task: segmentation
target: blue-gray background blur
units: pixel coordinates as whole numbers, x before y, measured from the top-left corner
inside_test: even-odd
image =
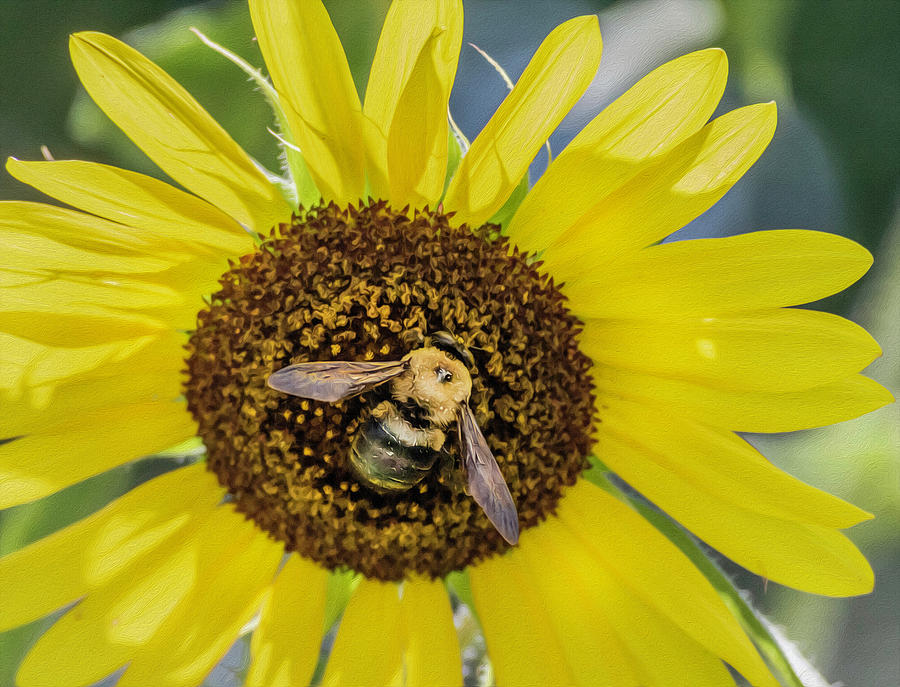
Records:
[[[777,100],[780,123],[773,142],[760,161],[715,208],[680,232],[676,238],[726,235],[767,228],[814,228],[854,237],[876,255],[876,266],[855,289],[815,306],[853,317],[876,335],[886,352],[868,371],[896,394],[900,391],[900,214],[898,208],[900,81],[897,41],[900,30],[900,4],[891,0],[555,0],[467,0],[465,39],[485,49],[516,79],[541,39],[558,23],[578,14],[598,13],[604,40],[603,61],[591,88],[550,140],[556,152],[599,110],[651,69],[685,52],[716,45],[727,49],[731,73],[721,111],[752,102]],[[236,68],[200,44],[187,27],[193,26],[262,67],[243,1],[187,2],[180,0],[0,0],[0,156],[38,159],[45,144],[57,159],[79,158],[111,163],[157,175],[159,170],[101,115],[80,89],[68,59],[67,34],[80,30],[100,30],[122,37],[172,73],[255,156],[275,170],[277,152],[266,105]],[[777,465],[878,515],[850,533],[877,570],[877,591],[868,597],[840,600],[814,597],[763,582],[726,563],[726,568],[811,665],[801,676],[810,687],[840,683],[852,687],[896,687],[900,682],[900,467],[900,416],[896,405],[840,426],[785,436],[751,437]],[[92,480],[35,505],[0,511],[0,554],[11,551],[98,507],[166,466],[144,462]],[[450,109],[470,139],[481,129],[506,92],[502,81],[478,53],[465,42]],[[362,93],[387,0],[325,0],[344,42],[358,87]],[[39,622],[22,631],[0,634],[0,687],[10,684],[21,654],[46,625]],[[208,685],[234,685],[244,650],[238,647],[209,679]],[[0,198],[39,199],[37,194],[0,173]],[[542,152],[531,169],[538,175],[547,161]]]

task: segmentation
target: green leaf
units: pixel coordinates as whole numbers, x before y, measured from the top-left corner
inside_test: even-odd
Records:
[[[16,685],[14,678],[20,664],[29,650],[50,627],[64,611],[59,611],[47,617],[35,621],[29,624],[0,633],[0,685]]]

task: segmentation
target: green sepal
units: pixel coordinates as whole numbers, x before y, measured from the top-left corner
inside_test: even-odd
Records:
[[[487,222],[501,225],[501,234],[505,234],[508,225],[526,196],[530,187],[529,174],[526,172],[505,203]]]
[[[288,119],[280,102],[280,96],[271,82],[261,72],[229,49],[216,43],[195,28],[191,29],[203,43],[224,57],[246,74],[264,96],[274,116],[279,132],[275,137],[281,150],[281,162],[290,181],[279,178],[273,179],[282,189],[289,204],[307,207],[319,201],[320,194],[292,134]]]
[[[323,629],[323,634],[327,633],[342,615],[361,578],[358,574],[349,569],[333,571],[329,576],[326,587],[326,599]]]
[[[467,606],[473,615],[477,618],[477,616],[468,573],[465,569],[461,571],[457,570],[450,573],[444,578],[444,582],[447,589],[450,592],[461,602]]]
[[[280,104],[267,99],[275,115],[282,136],[288,144],[279,141],[285,165],[293,183],[296,195],[296,202],[299,207],[308,208],[318,203],[321,199],[321,195],[311,175],[301,152],[292,144],[293,138],[288,123]]]
[[[459,140],[452,130],[448,133],[448,151],[447,166],[442,196],[444,195],[463,157],[463,151]]]

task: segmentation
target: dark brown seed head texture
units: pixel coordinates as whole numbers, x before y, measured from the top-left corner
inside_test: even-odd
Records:
[[[377,580],[399,580],[415,574],[439,578],[509,547],[473,500],[444,471],[435,469],[422,483],[401,494],[379,494],[359,482],[349,464],[350,445],[369,409],[387,393],[379,389],[333,405],[289,396],[268,388],[265,380],[274,371],[294,363],[316,360],[395,360],[404,357],[428,333],[448,330],[469,346],[475,358],[471,406],[512,493],[523,529],[534,526],[553,511],[562,493],[587,466],[594,409],[589,360],[576,346],[580,323],[567,310],[565,300],[537,263],[515,250],[495,225],[453,227],[442,212],[395,212],[383,201],[353,207],[319,206],[274,229],[256,250],[233,264],[201,313],[188,345],[186,398],[207,449],[207,462],[240,511],[292,550],[330,569],[350,568]],[[446,448],[461,471],[455,430],[449,429]]]

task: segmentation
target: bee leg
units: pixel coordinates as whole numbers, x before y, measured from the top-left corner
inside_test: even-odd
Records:
[[[423,441],[418,445],[426,446],[436,452],[440,452],[444,445],[445,441],[445,435],[443,431],[435,427],[422,430]]]
[[[438,479],[441,484],[449,489],[455,494],[461,494],[466,492],[466,483],[465,474],[458,460],[446,451],[440,453],[440,462],[438,468]]]

